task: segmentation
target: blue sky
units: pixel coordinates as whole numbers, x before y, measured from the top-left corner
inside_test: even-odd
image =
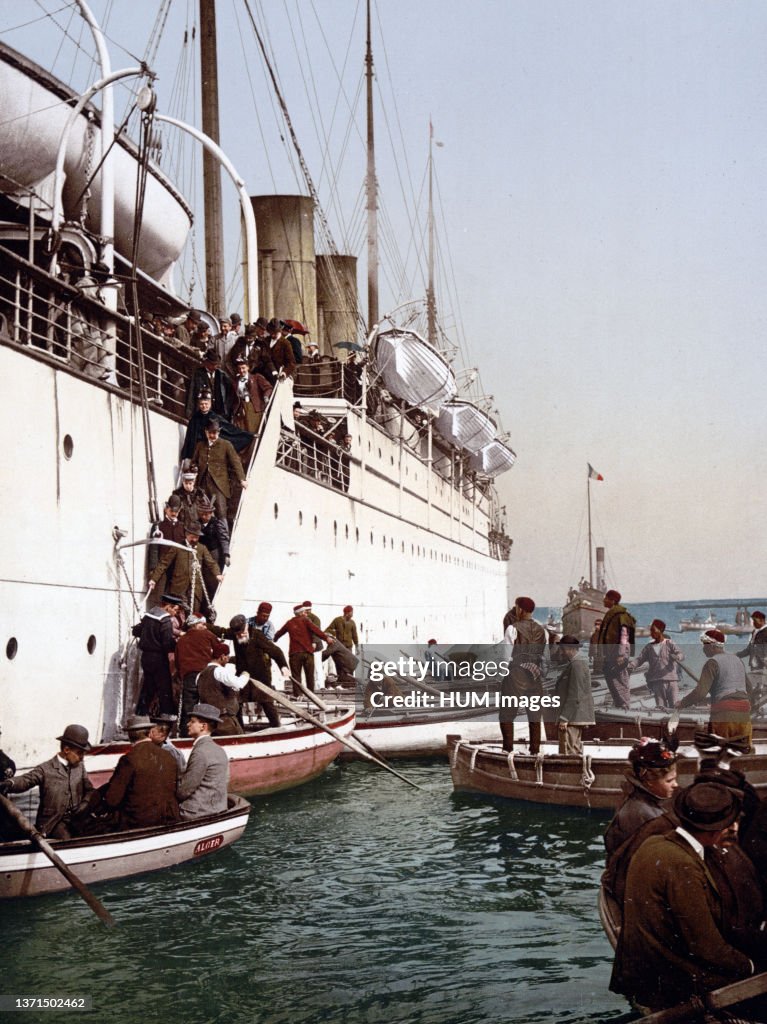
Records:
[[[513,536],[512,591],[530,593],[542,604],[559,604],[586,564],[582,530],[588,461],[606,477],[593,488],[596,541],[607,545],[610,579],[630,601],[748,595],[763,588],[764,535],[765,418],[760,366],[767,311],[764,271],[767,244],[766,9],[764,3],[668,0],[377,0],[375,20],[376,70],[387,113],[378,112],[379,179],[388,217],[404,251],[412,251],[410,222],[398,196],[406,160],[394,163],[385,137],[401,132],[415,192],[423,180],[430,116],[443,147],[436,151],[439,186],[469,363],[479,366],[520,459],[500,483]],[[362,69],[363,10],[355,0],[262,4],[280,75],[309,165],[326,194],[329,175],[316,124],[323,119],[347,229],[329,208],[339,242],[356,236],[350,213],[361,184],[365,161],[354,130],[344,148],[348,109]],[[254,193],[297,190],[290,159],[274,133],[269,97],[241,4],[220,0],[219,50],[224,54],[222,141]],[[113,3],[109,36],[142,54],[156,5]],[[193,4],[173,8],[158,61],[160,98],[169,107],[185,21]],[[3,39],[49,65],[55,50],[39,24],[19,33],[5,30],[23,20],[18,5],[3,0],[0,19]],[[134,62],[113,45],[115,67]],[[265,131],[256,125],[250,83]],[[243,70],[242,48],[249,54],[250,79]],[[95,13],[103,17],[107,4],[93,1]],[[344,94],[330,60],[343,72]]]

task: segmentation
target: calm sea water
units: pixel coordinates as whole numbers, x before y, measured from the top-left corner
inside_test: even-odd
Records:
[[[246,834],[235,846],[203,861],[134,880],[99,885],[97,893],[119,922],[116,930],[106,930],[79,899],[71,895],[38,898],[0,906],[4,952],[1,993],[92,996],[95,1020],[305,1024],[328,1021],[379,1024],[478,1024],[494,1022],[570,1024],[621,1020],[627,1004],[607,991],[612,952],[599,926],[596,905],[605,816],[453,794],[447,762],[410,762],[402,769],[424,788],[420,792],[363,763],[334,766],[319,780],[299,789],[256,802]],[[7,1014],[0,1019],[64,1019],[64,1014]]]
[[[87,1020],[203,1024],[314,1024],[319,1021],[358,1024],[596,1024],[629,1019],[625,1002],[607,991],[612,955],[598,922],[596,899],[603,858],[604,815],[454,794],[446,761],[405,763],[400,767],[424,788],[417,792],[380,770],[361,764],[334,766],[319,780],[299,789],[256,802],[246,835],[232,848],[200,862],[142,878],[97,886],[97,893],[119,922],[115,930],[107,931],[77,897],[70,894],[0,905],[4,956],[0,994],[91,996],[94,1010]],[[674,630],[681,615],[670,603],[633,607],[640,625],[659,615]],[[74,1013],[0,1013],[0,1020],[74,1020]],[[683,635],[689,664],[702,657],[695,633]],[[728,645],[744,645],[745,639],[728,637]]]

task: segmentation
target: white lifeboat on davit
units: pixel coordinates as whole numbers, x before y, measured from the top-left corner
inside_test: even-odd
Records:
[[[444,438],[460,448],[471,453],[478,452],[496,438],[497,424],[485,413],[471,402],[464,400],[455,400],[447,403],[441,408],[437,420],[437,429]]]
[[[31,191],[48,201],[52,195],[52,179],[58,148],[76,93],[44,69],[4,44],[0,44],[0,95],[3,99],[3,115],[0,121],[0,192],[23,197]],[[172,288],[172,269],[186,242],[192,219],[189,207],[168,179],[153,165],[148,176],[138,257],[139,268],[161,285]],[[66,219],[78,221],[83,192],[89,187],[91,193],[87,208],[85,227],[95,235],[100,235],[100,210],[101,178],[98,174],[90,181],[101,147],[98,109],[89,104],[77,120],[69,138],[64,165],[66,176],[63,198]],[[138,168],[137,151],[133,143],[121,136],[113,150],[115,185],[115,248],[125,259],[130,259],[133,245],[134,209]]]
[[[375,342],[374,355],[375,363],[385,386],[394,396],[404,401],[411,407],[426,409],[434,414],[457,393],[457,385],[453,371],[443,356],[415,331],[397,328],[379,333]]]
[[[507,471],[514,465],[516,458],[514,451],[497,439],[492,441],[478,452],[471,456],[470,463],[471,468],[482,474],[493,477]]]

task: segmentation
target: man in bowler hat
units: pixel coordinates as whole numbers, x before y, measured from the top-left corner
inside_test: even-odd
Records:
[[[74,833],[72,818],[79,811],[85,810],[88,795],[93,791],[93,786],[87,775],[83,762],[85,754],[90,748],[88,731],[83,725],[71,724],[66,727],[62,735],[57,738],[60,743],[60,751],[49,760],[22,775],[0,782],[0,793],[22,793],[39,786],[40,800],[35,823],[39,832],[52,838],[70,839]]]

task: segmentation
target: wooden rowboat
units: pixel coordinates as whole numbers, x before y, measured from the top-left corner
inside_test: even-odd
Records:
[[[227,810],[216,815],[183,822],[170,826],[153,827],[65,840],[48,840],[50,845],[64,862],[87,884],[126,877],[168,867],[199,858],[230,845],[242,835],[252,806],[240,796],[229,795]],[[0,843],[0,900],[65,891],[70,888],[68,881],[43,853],[28,840]]]
[[[233,736],[214,737],[214,741],[225,751],[229,759],[230,777],[229,787],[232,792],[248,795],[264,795],[294,787],[310,781],[322,774],[343,748],[342,744],[316,726],[297,720],[289,720],[275,728],[270,727]],[[85,765],[91,780],[96,787],[109,780],[120,757],[130,749],[130,743],[122,742],[95,747],[85,758]],[[325,723],[345,738],[355,729],[355,710],[347,706],[329,709]],[[194,741],[190,738],[172,740],[173,745],[188,758]]]
[[[622,784],[625,780],[630,747],[612,744],[584,743],[584,755],[559,755],[557,744],[545,743],[539,755],[532,755],[522,749],[511,752],[504,751],[499,744],[473,743],[456,736],[448,736],[448,753],[454,789],[540,803],[614,811],[622,800]],[[738,758],[738,766],[758,791],[767,791],[767,753],[758,753]],[[680,786],[689,784],[698,770],[698,752],[692,747],[680,747],[677,765]]]
[[[610,739],[624,739],[629,742],[637,740],[641,737],[660,739],[671,712],[665,710],[639,706],[626,710],[615,708],[595,708],[596,724],[584,728],[584,739],[599,741]],[[696,730],[708,730],[709,712],[705,709],[695,709],[685,712],[678,712],[679,717],[677,732],[681,742],[693,742]],[[754,742],[767,740],[767,720],[762,715],[752,720],[752,734]]]

